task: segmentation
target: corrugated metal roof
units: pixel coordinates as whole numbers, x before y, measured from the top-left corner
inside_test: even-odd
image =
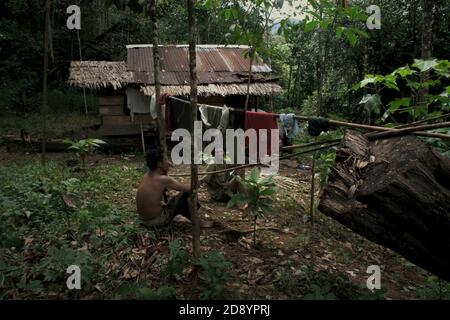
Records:
[[[199,80],[199,84],[244,82],[243,77],[239,77],[236,73],[244,74],[248,73],[249,61],[245,54],[249,47],[241,46],[201,45],[197,47],[197,71]],[[189,83],[189,69],[188,46],[184,45],[160,46],[161,72],[161,84],[166,85],[180,85]],[[153,84],[153,49],[151,45],[131,45],[127,47],[127,69],[132,73],[133,81],[137,83],[142,83]],[[252,71],[258,73],[267,73],[272,71],[268,65],[263,63],[261,59],[257,58],[253,65]]]

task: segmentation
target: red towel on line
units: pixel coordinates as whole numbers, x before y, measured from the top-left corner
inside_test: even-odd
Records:
[[[258,141],[258,151],[259,149],[259,129],[267,129],[267,151],[268,155],[271,155],[271,143],[272,139],[279,139],[279,135],[274,136],[272,137],[271,133],[271,129],[278,129],[277,122],[276,114],[273,113],[261,112],[246,111],[245,116],[245,130],[250,129],[255,129],[257,133]],[[248,146],[248,139],[246,139],[246,146]]]

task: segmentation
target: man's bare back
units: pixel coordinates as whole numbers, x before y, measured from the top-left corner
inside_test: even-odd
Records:
[[[137,206],[137,210],[141,218],[145,220],[150,220],[159,216],[162,212],[161,202],[163,199],[164,190],[168,189],[186,192],[190,192],[190,187],[181,184],[177,182],[172,178],[166,175],[167,170],[159,170],[159,167],[158,170],[146,173],[138,189],[136,197]]]

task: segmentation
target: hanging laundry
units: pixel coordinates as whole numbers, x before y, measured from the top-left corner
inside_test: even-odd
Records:
[[[292,114],[280,114],[280,120],[281,128],[280,128],[288,139],[292,139],[298,134],[300,130],[299,128],[297,119],[295,119],[295,114],[290,113]]]
[[[139,89],[133,88],[128,88],[126,89],[127,101],[127,106],[130,111],[130,114],[146,114],[150,113],[151,98],[147,96],[144,95]]]
[[[184,101],[180,99],[176,98],[169,97],[170,103],[170,126],[169,126],[172,131],[180,128],[190,130],[192,119],[192,115],[189,101]]]
[[[229,117],[229,124],[230,128],[237,129],[245,129],[245,110],[243,109],[233,109],[233,112],[230,112]]]
[[[230,110],[228,107],[224,106],[222,112],[222,114],[218,128],[220,130],[225,130],[229,128],[230,128]]]
[[[312,118],[308,120],[308,134],[312,136],[319,136],[322,132],[326,132],[330,130],[330,124],[329,120],[321,117],[316,117],[318,118]]]
[[[259,129],[267,129],[267,151],[268,155],[271,155],[271,143],[272,139],[279,139],[278,133],[276,136],[272,136],[271,129],[278,129],[276,118],[276,114],[272,113],[247,111],[245,113],[245,130],[251,129],[255,129],[257,133],[258,141],[258,147],[259,145]],[[246,145],[248,144],[248,140],[246,138]]]
[[[208,105],[200,105],[199,110],[202,121],[208,129],[211,128],[216,128],[220,130],[224,130],[229,128],[229,108],[225,107],[212,106]]]
[[[170,95],[166,93],[160,95],[160,105],[162,109],[162,112],[164,116],[165,120],[166,131],[171,131],[170,122],[170,115],[171,109],[170,98],[169,100]]]
[[[150,102],[150,113],[153,119],[157,119],[156,101],[156,96],[154,93],[151,97]]]

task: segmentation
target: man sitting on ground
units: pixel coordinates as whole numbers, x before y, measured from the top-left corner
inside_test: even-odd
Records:
[[[231,199],[231,195],[237,193],[237,192],[244,193],[245,191],[244,187],[241,185],[232,172],[225,172],[214,174],[206,175],[199,181],[205,183],[210,194],[212,200],[219,202],[226,203]],[[217,164],[214,162],[207,165],[205,172],[211,172],[223,170],[231,168],[231,166],[227,164],[227,159],[222,148],[217,148],[215,151],[215,155],[214,159],[223,159],[223,164]]]
[[[176,215],[180,214],[189,219],[190,215],[188,202],[190,189],[190,186],[181,184],[176,181],[172,178],[168,176],[168,173],[171,163],[163,158],[162,152],[158,150],[151,150],[147,155],[146,162],[150,171],[146,173],[138,189],[136,197],[137,209],[143,225],[149,227],[163,227],[168,225]],[[167,201],[166,192],[167,189],[179,191],[181,192]]]

